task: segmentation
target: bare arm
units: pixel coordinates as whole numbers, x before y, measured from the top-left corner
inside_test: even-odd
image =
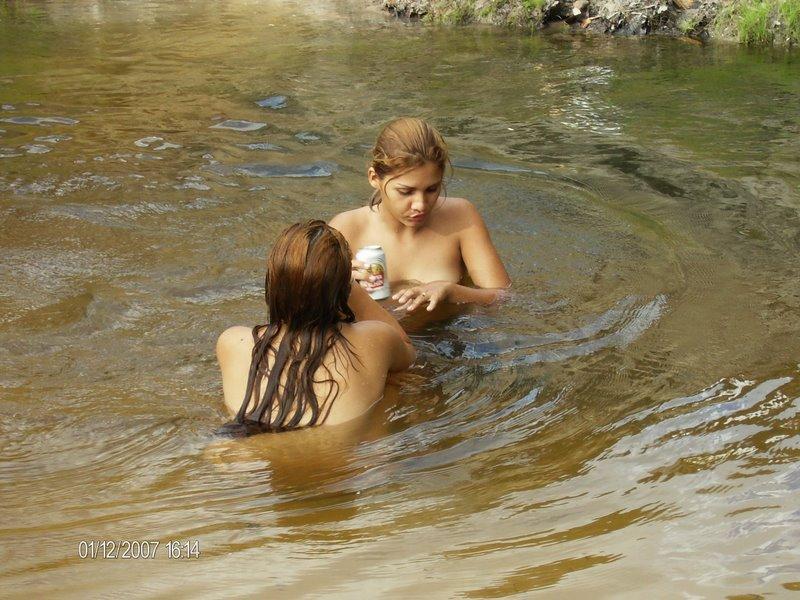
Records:
[[[497,288],[473,288],[454,283],[450,283],[447,295],[447,300],[451,303],[459,304],[464,303],[474,303],[484,305],[489,305],[504,297],[506,294],[507,287]]]
[[[389,371],[400,371],[409,367],[416,358],[416,352],[409,337],[398,321],[385,310],[382,306],[372,299],[366,291],[356,282],[352,282],[349,304],[354,313],[357,322],[366,321],[379,321],[385,325],[378,328],[387,334],[386,344],[391,352]]]
[[[246,390],[253,344],[252,331],[249,327],[239,326],[227,328],[219,337],[216,344],[216,353],[222,375],[224,402],[230,413],[236,413],[243,403]]]
[[[452,303],[475,303],[485,305],[491,304],[504,296],[506,291],[511,285],[511,280],[493,243],[488,230],[480,214],[470,202],[464,200],[463,211],[465,226],[460,235],[460,243],[462,259],[472,280],[479,287],[473,288],[454,283],[449,285],[446,294],[447,300]]]
[[[360,228],[358,223],[357,210],[351,210],[336,215],[330,220],[329,225],[339,231],[345,238],[350,246],[351,253],[351,261],[352,277],[364,288],[370,291],[380,286],[372,285],[376,278],[369,273],[366,269],[366,265],[352,257],[352,254],[357,251],[355,234]]]
[[[472,204],[465,200],[463,211],[465,222],[465,226],[460,233],[460,243],[462,259],[473,282],[481,288],[508,289],[511,285],[511,280],[492,242],[487,228],[481,216]]]
[[[407,339],[407,335],[398,321],[378,303],[370,297],[368,293],[355,282],[351,282],[351,291],[348,303],[350,307],[353,311],[357,321],[363,321],[368,320],[381,321],[392,327],[397,333]]]

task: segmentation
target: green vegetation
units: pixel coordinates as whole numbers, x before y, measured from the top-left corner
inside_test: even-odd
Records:
[[[721,0],[721,4],[702,2],[699,7],[691,10],[672,10],[668,16],[671,21],[666,28],[690,36],[703,36],[710,33],[712,37],[736,39],[741,43],[752,46],[763,46],[775,43],[800,45],[800,0]],[[425,18],[428,22],[457,25],[464,25],[474,21],[535,29],[541,28],[547,18],[559,18],[558,15],[546,15],[551,0],[431,0],[430,11]],[[596,12],[604,0],[590,0]]]
[[[476,15],[475,6],[475,0],[445,0],[436,3],[426,17],[426,20],[438,23],[459,25],[463,25],[475,20]],[[482,11],[481,16],[485,16]]]
[[[800,0],[784,0],[781,5],[780,10],[780,14],[783,21],[783,25],[788,37],[793,44],[800,44]]]
[[[769,45],[776,41],[800,45],[800,0],[734,0],[720,8],[715,20],[715,32],[722,37],[731,37],[733,33],[741,43],[753,46],[762,46]]]
[[[488,22],[528,27],[534,27],[541,24],[542,16],[548,0],[433,0],[430,11],[425,18],[429,22],[461,25],[476,21]]]
[[[522,0],[522,4],[525,10],[531,12],[536,11],[540,12],[544,9],[547,0]]]
[[[496,14],[500,10],[507,6],[509,4],[509,0],[491,0],[481,9],[480,16],[484,18],[490,18]]]
[[[690,16],[682,16],[677,22],[677,27],[683,34],[688,36],[696,33],[702,22],[702,18],[698,14],[693,14]]]
[[[771,25],[771,20],[772,7],[770,2],[763,0],[749,0],[741,3],[740,8],[739,19],[737,27],[740,41],[747,45],[766,45],[772,43],[774,35]]]
[[[475,18],[475,11],[474,0],[459,0],[453,8],[450,19],[456,24],[466,24]]]

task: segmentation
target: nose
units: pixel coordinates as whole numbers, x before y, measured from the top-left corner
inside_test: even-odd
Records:
[[[411,206],[412,210],[419,212],[426,212],[426,199],[424,193],[420,192],[413,195]]]

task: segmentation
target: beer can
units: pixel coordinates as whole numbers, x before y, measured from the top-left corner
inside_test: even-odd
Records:
[[[356,260],[360,261],[366,265],[366,270],[376,279],[370,284],[373,286],[380,286],[369,292],[370,296],[376,300],[384,299],[391,295],[389,281],[387,273],[385,253],[380,245],[370,245],[359,249],[355,256]]]

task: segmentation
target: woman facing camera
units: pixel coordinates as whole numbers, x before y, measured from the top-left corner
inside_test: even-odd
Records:
[[[268,257],[265,291],[270,323],[252,328],[240,326],[228,328],[218,339],[216,351],[222,373],[224,400],[228,409],[236,414],[234,422],[225,426],[229,433],[243,435],[342,423],[363,414],[383,395],[387,373],[407,369],[415,359],[415,351],[400,325],[358,285],[351,281],[351,264],[348,244],[339,232],[320,220],[290,226],[280,235]]]
[[[444,302],[490,304],[499,298],[512,283],[493,244],[483,220],[474,206],[467,199],[442,196],[443,179],[449,160],[446,144],[437,130],[422,119],[400,118],[388,123],[381,132],[372,151],[372,158],[368,171],[368,181],[375,190],[368,206],[338,214],[329,223],[340,231],[353,249],[380,244],[386,255],[387,269],[391,282],[411,281],[419,283],[398,291],[392,296],[409,312],[424,304],[429,311]],[[353,275],[368,291],[374,279],[360,261],[353,260]],[[475,287],[466,285],[468,276]]]

